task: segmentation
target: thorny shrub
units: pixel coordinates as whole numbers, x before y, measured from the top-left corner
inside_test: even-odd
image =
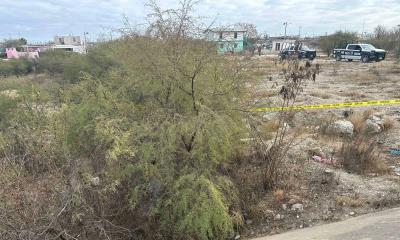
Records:
[[[14,99],[0,94],[1,120],[0,151],[2,167],[9,169],[11,183],[1,182],[6,189],[37,190],[37,198],[34,191],[27,191],[28,197],[16,193],[18,199],[0,198],[0,210],[10,207],[10,211],[0,211],[0,235],[8,239],[179,239],[199,240],[218,239],[224,240],[233,236],[243,222],[239,191],[228,171],[235,161],[251,156],[260,166],[261,185],[255,187],[269,190],[279,185],[285,170],[285,156],[293,140],[288,138],[288,121],[294,116],[292,111],[280,111],[275,134],[269,144],[265,141],[261,126],[258,116],[247,111],[251,108],[248,85],[256,85],[248,74],[247,58],[227,58],[217,55],[216,45],[199,39],[205,29],[190,15],[195,1],[184,0],[180,9],[163,10],[152,1],[148,4],[153,13],[148,17],[151,24],[144,35],[129,32],[119,39],[91,49],[87,56],[68,55],[50,52],[38,62],[38,71],[54,76],[62,74],[62,80],[50,92],[34,83],[14,89],[2,86],[6,90],[18,90],[19,97]],[[291,60],[282,64],[284,84],[280,91],[281,101],[280,106],[291,107],[307,81],[315,80],[319,68],[310,63]],[[239,140],[250,134],[255,140],[251,147]],[[34,199],[47,199],[37,204]]]
[[[149,17],[151,22],[146,35],[128,34],[122,38],[93,49],[87,56],[68,55],[51,52],[39,62],[39,70],[51,75],[62,74],[62,80],[55,91],[49,92],[36,85],[16,89],[21,96],[13,100],[6,96],[0,106],[4,111],[0,120],[2,128],[0,151],[2,163],[10,169],[18,167],[18,174],[26,176],[34,183],[49,176],[58,176],[57,186],[42,184],[40,193],[48,193],[47,208],[40,204],[24,204],[32,201],[21,201],[20,205],[0,218],[0,233],[10,239],[189,239],[198,240],[230,238],[243,222],[238,202],[238,190],[223,168],[242,155],[246,146],[240,139],[247,131],[244,121],[248,97],[246,86],[249,82],[245,66],[247,59],[227,58],[217,55],[215,45],[197,38],[196,34],[202,34],[204,29],[199,28],[190,14],[194,5],[193,0],[181,1],[181,9],[162,10],[152,1],[149,5],[154,12]],[[12,206],[11,199],[3,198],[0,203],[0,207]],[[26,217],[22,226],[18,217],[33,210],[35,214]]]

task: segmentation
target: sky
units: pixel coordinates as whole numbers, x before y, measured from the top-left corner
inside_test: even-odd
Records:
[[[390,28],[400,25],[400,0],[201,0],[196,9],[195,15],[201,16],[205,23],[214,22],[215,26],[222,25],[226,26],[239,22],[246,22],[256,24],[259,33],[275,36],[284,34],[283,22],[288,22],[287,35],[297,35],[301,29],[301,36],[313,36],[329,34],[339,30],[355,31],[361,33],[364,28],[366,32],[372,32],[375,26],[380,24]],[[0,0],[0,39],[24,37],[30,42],[43,42],[52,40],[55,35],[82,35],[87,31],[89,40],[96,40],[101,37],[110,38],[113,34],[113,30],[123,27],[124,15],[128,18],[131,25],[138,24],[145,24],[150,9],[145,6],[146,0]],[[179,2],[178,0],[158,0],[159,4],[164,8],[176,8]]]

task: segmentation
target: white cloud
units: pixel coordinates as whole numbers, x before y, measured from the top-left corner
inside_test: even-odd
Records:
[[[248,22],[256,24],[260,32],[276,35],[283,34],[283,22],[287,21],[291,23],[288,28],[289,34],[297,34],[300,26],[307,35],[330,33],[341,28],[343,30],[362,31],[364,21],[367,30],[371,31],[378,24],[394,27],[400,24],[400,2],[396,0],[318,0],[246,0],[203,0],[197,8],[197,15],[205,16],[206,21],[210,22],[216,18],[216,25],[228,25],[237,22]],[[33,1],[23,0],[2,0],[0,7],[0,38],[23,36],[29,39],[46,40],[57,34],[81,34],[85,31],[90,32],[93,39],[99,32],[108,32],[111,28],[122,26],[122,15],[126,14],[133,23],[144,23],[149,9],[144,6],[146,0],[37,0]],[[160,5],[165,8],[178,6],[179,0],[160,0]]]

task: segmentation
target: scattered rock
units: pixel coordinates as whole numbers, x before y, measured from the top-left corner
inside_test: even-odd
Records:
[[[306,160],[311,156],[313,155],[312,152],[313,149],[317,149],[319,147],[319,143],[315,140],[311,138],[305,138],[305,139],[297,144],[294,144],[293,147],[288,150],[288,158],[292,159],[301,160]]]
[[[4,90],[6,91],[2,91],[0,94],[4,95],[12,99],[14,99],[18,97],[19,95],[17,91],[18,90]]]
[[[350,212],[349,215],[351,216],[355,216],[357,214],[354,212]]]
[[[100,184],[100,178],[98,177],[93,177],[92,179],[91,177],[90,183],[94,186],[99,186]]]
[[[400,176],[400,167],[393,166],[389,167],[392,168],[394,172],[395,175]]]
[[[367,119],[365,122],[365,131],[370,134],[377,134],[382,132],[383,130],[383,128],[377,123],[370,119]]]
[[[279,214],[275,215],[274,220],[281,220],[281,216],[282,215]]]
[[[283,126],[284,128],[289,129],[291,128],[289,124],[285,122],[284,121]]]
[[[324,173],[328,175],[333,175],[334,173],[334,171],[330,169],[325,169]]]
[[[294,211],[296,211],[303,212],[304,210],[303,204],[301,204],[297,203],[297,204],[292,205],[291,209]]]
[[[250,225],[254,222],[252,220],[248,219],[247,219],[245,223],[247,224],[245,225]]]
[[[373,121],[374,122],[378,123],[382,122],[383,114],[384,113],[377,114],[379,113],[376,113],[369,118],[369,119]]]
[[[269,122],[274,120],[275,119],[275,115],[271,114],[264,114],[262,118],[263,122]]]
[[[354,131],[354,126],[350,121],[344,120],[339,120],[335,122],[328,126],[327,131],[327,133],[332,134],[346,136],[352,136]]]
[[[323,151],[320,147],[315,147],[311,149],[308,151],[312,154],[310,155],[317,155],[323,157],[325,157],[325,155]]]
[[[282,208],[283,210],[287,210],[287,204],[282,204]]]
[[[354,112],[352,109],[347,109],[349,110],[345,110],[343,113],[343,115],[346,119],[347,118],[355,113]]]
[[[236,235],[234,239],[237,240],[241,238],[241,236],[240,235]]]

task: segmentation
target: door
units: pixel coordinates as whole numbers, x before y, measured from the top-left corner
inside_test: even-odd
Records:
[[[351,59],[356,60],[361,60],[361,53],[362,49],[360,45],[356,45]]]
[[[280,43],[276,43],[275,46],[275,51],[280,51],[281,50],[280,47],[281,44]]]

